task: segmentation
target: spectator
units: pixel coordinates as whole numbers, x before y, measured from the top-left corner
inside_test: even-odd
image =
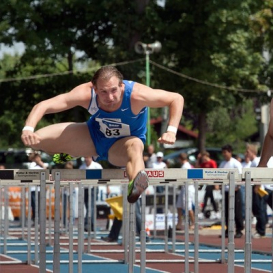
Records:
[[[31,160],[30,169],[45,169],[46,167],[45,163],[42,160],[40,154],[32,152],[29,156],[29,158],[30,162]],[[31,203],[32,217],[32,221],[35,222],[36,215],[35,210],[36,212],[36,186],[32,186],[30,187],[31,195]],[[38,210],[39,212],[40,203],[39,205],[40,195],[40,187],[37,187],[38,193]],[[38,219],[39,221],[39,218]]]
[[[107,237],[101,237],[102,240],[106,242],[117,242],[118,240],[118,239],[122,225],[122,220],[120,220],[116,217],[115,217],[110,231]],[[136,224],[136,234],[140,236],[141,232],[141,198],[139,198],[135,204],[135,208]],[[146,242],[150,242],[150,239],[148,234],[146,232]]]
[[[93,160],[91,156],[87,156],[89,157],[84,157],[84,161],[86,161],[81,165],[79,169],[102,169],[102,166],[98,163],[94,161]],[[84,226],[84,230],[87,231],[89,230],[88,222],[89,212],[89,203],[88,188],[85,188],[84,191],[84,201],[86,210]],[[91,206],[91,231],[94,231],[94,207],[95,201],[93,197],[94,195],[94,187],[92,187],[91,192],[91,201],[92,199]],[[97,192],[96,197],[98,193],[99,192]]]
[[[273,186],[271,185],[267,185],[269,184],[265,185],[265,191],[268,193],[264,196],[265,200],[265,201],[267,204],[271,209],[272,211],[273,209],[273,205],[272,201],[273,203],[272,196],[273,193],[272,189],[273,191]],[[272,223],[271,222],[270,227],[272,227]],[[268,223],[268,219],[267,217],[267,221]]]
[[[272,196],[273,192],[273,184],[266,184],[262,186],[255,186],[255,191],[260,192],[260,196],[264,195],[265,200],[268,206],[273,210]],[[272,160],[269,160],[268,164],[267,162],[267,167],[269,168],[273,168],[273,164]],[[268,222],[268,217],[266,214],[267,224]],[[259,191],[264,188],[264,191],[261,192]],[[272,227],[272,223],[268,226],[271,227]],[[266,190],[266,194],[265,192]]]
[[[0,169],[5,169],[5,166],[4,165],[0,165]]]
[[[200,168],[200,166],[202,162],[202,154],[200,151],[197,155],[196,162],[195,160],[194,168]]]
[[[167,166],[165,162],[163,160],[164,155],[163,152],[160,151],[156,153],[156,161],[152,164],[152,168],[157,169],[162,169],[167,168]]]
[[[176,230],[182,230],[182,224],[183,210],[185,210],[185,206],[186,202],[185,197],[185,186],[183,185],[182,184],[180,194],[178,195],[177,204],[176,202],[178,216],[178,220],[176,228]],[[192,184],[188,186],[188,210],[190,221],[190,229],[194,229],[194,207],[195,191],[194,184],[193,186]],[[179,157],[181,164],[181,168],[184,169],[191,169],[192,167],[193,166],[189,163],[187,154],[185,153],[181,153]]]
[[[248,155],[246,154],[248,153],[245,153],[244,157],[244,161],[240,164],[242,164],[242,168],[250,168],[251,164],[251,161]]]
[[[236,158],[242,165],[243,160],[242,156],[239,154],[238,154],[235,156],[235,160]]]
[[[242,216],[244,220],[245,218],[245,186],[243,185],[241,186],[242,200]],[[244,161],[240,164],[242,164],[242,168],[250,168],[251,164],[251,161],[247,153],[247,151],[244,156]]]
[[[270,105],[270,119],[268,128],[263,144],[260,161],[259,162],[258,167],[273,167],[273,166],[269,166],[271,160],[270,159],[273,155],[273,100],[272,98]],[[265,199],[267,203],[271,208],[272,210],[272,185],[267,185],[264,190],[268,193],[265,197]],[[256,185],[254,190],[256,193],[259,192],[263,191],[263,190],[262,186]]]
[[[157,160],[157,159],[156,155],[154,151],[155,149],[154,150],[154,146],[155,145],[151,144],[147,147],[147,154],[144,155],[144,158],[145,168],[153,168],[153,162],[154,164]]]
[[[67,187],[66,186],[63,190],[62,202],[63,204],[63,223],[64,227],[66,227],[67,215],[67,208],[69,205],[67,206],[67,203],[70,204],[69,199],[70,199],[70,195],[69,191]],[[64,169],[73,169],[73,162],[71,161],[65,162]],[[73,224],[74,222],[74,210],[75,192],[75,188],[73,191],[73,216],[72,214],[73,220]]]
[[[256,218],[256,233],[254,233],[252,237],[255,238],[261,238],[265,236],[267,219],[267,210],[266,199],[264,195],[262,196],[257,192],[255,190],[255,186],[253,186],[252,189],[252,212],[253,214]],[[253,168],[258,166],[259,162],[259,158],[257,157],[257,153],[258,151],[257,146],[251,144],[247,144],[246,147],[246,153],[249,158],[250,158],[251,162],[251,163],[250,167]]]
[[[158,153],[157,151],[156,158],[156,162],[153,163],[152,166],[153,169],[162,169],[167,168],[167,166],[165,162],[163,160],[164,155],[163,152],[159,151]],[[162,193],[164,192],[165,188],[164,186],[156,186],[156,192],[161,194]],[[157,213],[163,213],[163,208],[157,208]]]
[[[206,185],[205,192],[204,200],[204,204],[202,210],[201,217],[199,218],[203,219],[205,218],[204,215],[208,200],[209,198],[214,210],[211,212],[210,219],[220,219],[220,214],[218,211],[218,207],[216,203],[213,195],[213,191],[214,189],[218,190],[220,186],[216,185]],[[206,151],[201,153],[201,159],[200,168],[217,168],[217,162],[210,158],[210,154]]]
[[[236,186],[235,191],[235,219],[236,231],[235,238],[241,238],[243,234],[242,235],[242,231],[244,228],[242,214],[242,198],[241,191],[239,186]],[[222,147],[222,154],[224,159],[221,163],[219,167],[220,168],[225,168],[229,169],[236,168],[238,169],[239,173],[242,173],[242,166],[240,162],[234,158],[232,156],[232,152],[233,150],[231,145],[226,145]],[[225,186],[225,216],[226,228],[225,237],[228,238],[228,222],[229,218],[228,214],[229,206],[229,186]]]

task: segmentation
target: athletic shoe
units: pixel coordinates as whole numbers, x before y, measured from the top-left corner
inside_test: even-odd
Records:
[[[198,219],[203,220],[201,219],[205,219],[204,213],[202,212],[198,214]]]
[[[54,154],[53,158],[53,162],[57,164],[63,164],[69,161],[76,159],[76,158],[73,157],[65,153],[61,153],[59,154]]]
[[[118,240],[119,239],[115,239],[108,237],[101,237],[101,241],[102,239],[103,241],[112,243],[113,242],[117,242]]]
[[[221,213],[220,212],[216,212],[216,219],[221,219]]]
[[[146,236],[146,243],[150,243],[151,241],[150,237]]]
[[[145,171],[140,171],[137,175],[134,180],[130,181],[128,185],[128,194],[127,199],[129,203],[134,203],[138,200],[139,196],[143,193],[148,186],[148,177]]]
[[[236,232],[235,236],[233,237],[236,238],[240,238],[244,235],[240,232]]]
[[[257,232],[258,233],[253,234],[252,237],[252,238],[257,239],[261,238],[265,238],[265,235],[262,235]]]
[[[215,211],[211,211],[210,219],[213,220],[217,219]]]

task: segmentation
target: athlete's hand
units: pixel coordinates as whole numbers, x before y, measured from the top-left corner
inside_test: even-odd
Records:
[[[30,146],[32,145],[39,144],[41,139],[40,138],[36,133],[29,130],[25,130],[23,131],[22,132],[21,139],[25,146]]]
[[[164,133],[163,134],[158,140],[159,143],[166,144],[174,144],[176,140],[176,134],[173,132],[168,131]]]

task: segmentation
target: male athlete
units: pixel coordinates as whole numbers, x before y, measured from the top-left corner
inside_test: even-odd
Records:
[[[43,101],[35,105],[26,120],[21,137],[24,144],[38,150],[42,150],[50,154],[60,153],[54,161],[62,163],[72,158],[70,157],[91,156],[96,160],[107,160],[112,164],[119,167],[126,167],[126,171],[129,178],[128,193],[128,202],[134,203],[148,186],[148,178],[145,169],[143,158],[144,145],[146,138],[147,107],[159,108],[169,106],[169,125],[167,131],[158,139],[159,143],[173,144],[176,140],[176,133],[182,115],[184,100],[180,94],[157,89],[153,89],[135,82],[123,80],[123,76],[115,67],[106,66],[99,69],[95,74],[91,82],[85,83],[76,87],[71,91]],[[45,114],[52,114],[70,109],[79,105],[86,109],[92,115],[88,121],[83,123],[77,123],[69,122],[50,125],[36,131],[33,130]]]

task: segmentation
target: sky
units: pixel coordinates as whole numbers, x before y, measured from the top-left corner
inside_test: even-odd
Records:
[[[5,53],[13,55],[17,53],[21,55],[24,50],[24,46],[23,43],[17,43],[15,44],[11,47],[6,46],[2,44],[0,44],[0,58],[2,58]]]

